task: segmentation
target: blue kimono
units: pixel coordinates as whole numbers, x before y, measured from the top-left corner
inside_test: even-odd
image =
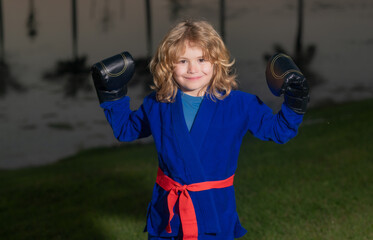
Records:
[[[235,173],[241,144],[244,135],[249,132],[260,139],[284,143],[296,135],[303,116],[294,112],[284,104],[278,114],[273,114],[271,109],[255,96],[241,91],[232,91],[229,96],[222,100],[212,99],[206,94],[189,132],[184,117],[180,89],[174,103],[162,103],[157,101],[154,93],[147,96],[138,110],[131,111],[129,105],[129,96],[112,102],[105,102],[100,105],[105,111],[106,117],[112,128],[115,136],[119,141],[132,141],[136,139],[153,135],[158,155],[159,168],[169,177],[182,185],[227,179]],[[247,232],[241,225],[236,210],[234,186],[189,193],[194,205],[198,226],[198,239],[205,240],[211,239],[218,240],[227,240],[241,237]],[[151,202],[148,207],[146,229],[150,235],[155,236],[167,237],[178,236],[181,229],[177,206],[175,206],[175,215],[171,222],[172,234],[165,231],[168,222],[169,212],[167,206],[167,192],[155,183]]]

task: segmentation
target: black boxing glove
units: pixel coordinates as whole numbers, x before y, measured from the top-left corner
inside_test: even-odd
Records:
[[[301,114],[305,114],[309,100],[309,89],[308,84],[306,79],[290,57],[284,54],[280,53],[271,57],[267,64],[266,71],[266,78],[268,86],[271,91],[275,96],[279,96],[284,94],[284,98],[285,104],[295,112]]]
[[[103,60],[93,65],[91,69],[92,76],[96,90],[100,103],[107,101],[112,101],[117,100],[127,95],[127,84],[131,79],[134,73],[135,67],[134,61],[131,55],[127,52],[124,52]]]

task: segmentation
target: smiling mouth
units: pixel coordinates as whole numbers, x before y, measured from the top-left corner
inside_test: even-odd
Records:
[[[185,79],[190,80],[197,80],[201,78],[203,76],[197,76],[195,77],[185,77]]]

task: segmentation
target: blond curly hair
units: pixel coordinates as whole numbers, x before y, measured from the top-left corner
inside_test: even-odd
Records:
[[[185,20],[179,23],[168,32],[159,46],[156,53],[150,63],[150,70],[153,76],[154,85],[150,87],[156,91],[156,95],[157,101],[164,102],[174,102],[178,89],[178,85],[173,78],[174,66],[180,56],[185,50],[186,43],[190,43],[201,48],[203,53],[203,58],[211,62],[214,70],[212,79],[207,87],[207,92],[211,98],[223,99],[229,95],[232,89],[237,88],[236,76],[232,70],[234,60],[230,61],[230,54],[220,36],[208,22],[204,21]]]

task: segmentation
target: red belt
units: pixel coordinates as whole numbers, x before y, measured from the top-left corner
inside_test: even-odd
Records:
[[[193,192],[219,188],[225,188],[233,185],[234,175],[224,180],[216,181],[209,181],[191,184],[189,185],[182,185],[172,179],[164,174],[159,167],[157,175],[156,183],[166,191],[170,192],[167,197],[169,213],[170,213],[169,218],[168,225],[165,230],[169,233],[172,233],[170,223],[174,215],[173,209],[175,205],[177,200],[179,199],[179,213],[182,226],[183,236],[183,240],[198,240],[198,229],[194,206],[189,194],[188,191],[193,191]],[[179,196],[179,191],[181,192]]]

